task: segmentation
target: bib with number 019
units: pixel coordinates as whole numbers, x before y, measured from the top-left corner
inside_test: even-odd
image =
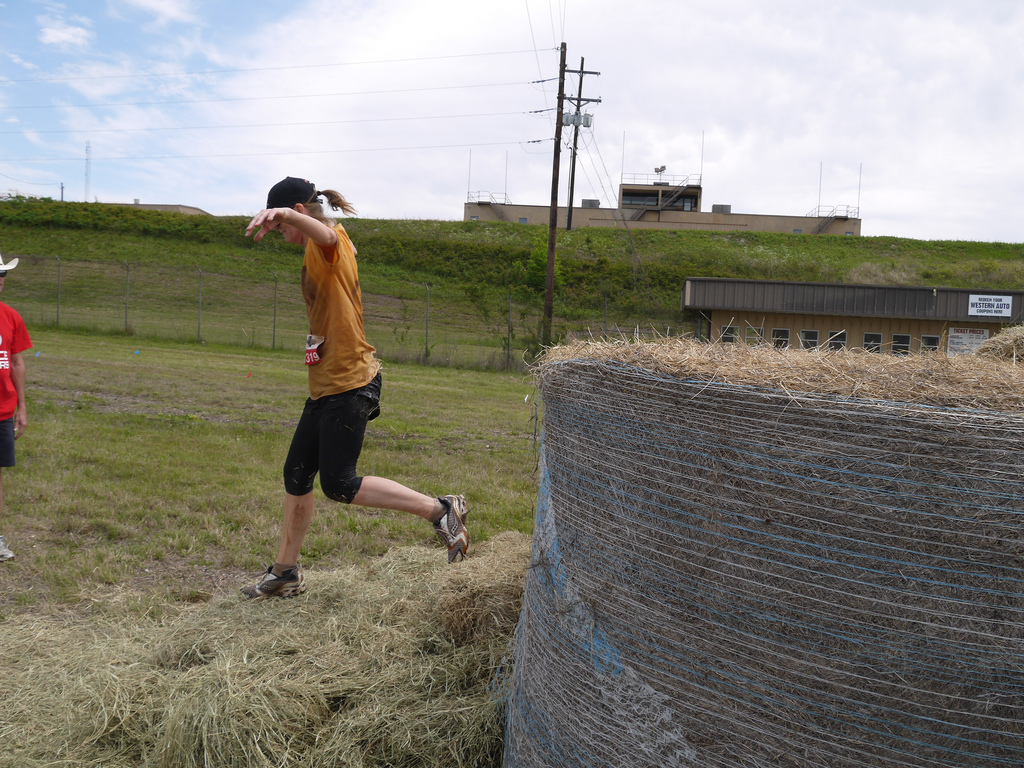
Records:
[[[325,340],[325,337],[308,334],[306,340],[305,363],[308,366],[315,365],[321,362],[319,350]]]

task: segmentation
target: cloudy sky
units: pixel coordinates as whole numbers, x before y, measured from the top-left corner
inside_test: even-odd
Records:
[[[560,42],[566,41],[568,69],[587,70],[581,89],[594,125],[580,130],[574,197],[614,205],[621,175],[651,175],[664,165],[666,180],[701,174],[705,211],[718,202],[737,212],[799,215],[839,205],[860,209],[864,235],[1024,242],[1024,3],[1019,0],[865,0],[845,4],[807,0],[635,0],[328,0],[316,3],[208,0],[0,0],[0,190],[75,200],[190,204],[216,214],[255,214],[269,186],[289,174],[344,193],[364,217],[461,219],[468,195],[488,194],[526,204],[549,204]],[[568,147],[562,153],[560,203],[567,201]],[[577,96],[580,77],[569,75],[565,90]]]

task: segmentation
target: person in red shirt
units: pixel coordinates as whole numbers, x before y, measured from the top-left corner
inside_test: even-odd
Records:
[[[25,396],[25,364],[21,353],[33,346],[19,312],[0,301],[0,521],[3,521],[3,479],[2,468],[15,466],[15,440],[22,435],[27,425],[27,414]],[[6,275],[18,265],[16,257],[5,264],[0,254],[0,293],[4,289]],[[0,562],[14,558],[4,536],[0,535]]]
[[[356,470],[367,422],[380,414],[381,364],[365,337],[355,248],[344,228],[324,213],[320,197],[332,208],[351,215],[355,209],[335,190],[318,191],[310,181],[290,176],[271,187],[265,208],[251,220],[245,232],[256,242],[273,230],[282,234],[287,243],[305,247],[301,275],[309,325],[305,354],[310,393],[295,431],[284,466],[285,503],[283,528],[276,562],[255,583],[240,590],[247,598],[292,597],[307,589],[299,564],[300,548],[313,516],[313,483],[319,472],[322,492],[334,501],[412,513],[429,521],[448,551],[448,562],[462,561],[468,548],[469,535],[465,525],[467,506],[463,495],[449,495],[433,498],[387,478],[357,475]]]

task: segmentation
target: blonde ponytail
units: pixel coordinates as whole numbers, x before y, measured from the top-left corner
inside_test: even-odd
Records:
[[[356,210],[340,193],[334,190],[321,190],[316,195],[324,197],[332,210],[339,210],[348,215],[354,215]],[[331,227],[335,226],[335,221],[323,211],[323,206],[315,195],[312,200],[303,204],[306,214]]]
[[[355,215],[356,209],[337,191],[328,189],[320,192],[326,199],[328,203],[333,210],[339,210],[348,215]]]

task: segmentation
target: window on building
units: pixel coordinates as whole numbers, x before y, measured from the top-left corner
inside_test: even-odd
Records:
[[[528,222],[528,218],[526,217],[520,217],[517,221],[521,224],[527,224]]]
[[[893,334],[891,350],[893,354],[897,354],[904,355],[909,354],[911,347],[911,334]]]
[[[790,330],[787,328],[773,328],[771,334],[771,338],[773,346],[783,348],[789,347],[790,343]]]
[[[863,338],[863,347],[865,351],[879,353],[882,351],[882,346],[883,336],[881,333],[871,332],[865,332]]]
[[[697,210],[697,197],[694,195],[685,195],[668,202],[665,206],[668,209],[674,210],[693,211]]]
[[[847,348],[847,333],[844,329],[840,331],[830,331],[827,342],[827,347],[832,350],[841,350]]]
[[[791,231],[795,234],[802,234],[802,229],[794,229]]]
[[[477,221],[479,220],[479,216],[477,215],[471,215],[470,218],[471,221]]]
[[[755,346],[764,342],[764,335],[763,328],[759,328],[747,327],[745,330],[745,340],[748,345]]]
[[[621,200],[622,207],[657,207],[659,204],[659,198],[657,193],[652,194],[635,191],[624,191]]]
[[[735,326],[722,326],[721,331],[721,341],[729,343],[737,342],[739,338],[738,328]]]
[[[921,352],[937,351],[940,349],[941,337],[936,335],[922,335],[921,340]]]
[[[819,342],[819,330],[801,330],[800,334],[801,348],[806,349],[817,349]]]

